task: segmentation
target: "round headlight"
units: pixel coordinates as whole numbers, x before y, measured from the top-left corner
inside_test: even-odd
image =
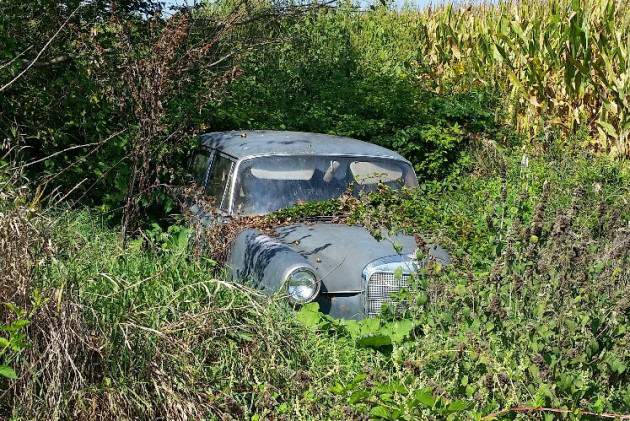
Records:
[[[290,300],[295,303],[300,304],[304,304],[313,300],[318,294],[320,285],[314,273],[310,269],[302,267],[294,270],[288,275],[285,284],[285,288]]]

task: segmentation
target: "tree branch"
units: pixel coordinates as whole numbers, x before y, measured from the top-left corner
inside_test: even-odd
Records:
[[[72,12],[59,28],[47,42],[39,52],[36,57],[32,60],[28,66],[20,72],[17,76],[0,88],[0,92],[4,91],[7,88],[20,78],[34,65],[44,52],[59,34],[83,4],[79,4],[76,9]]]
[[[21,52],[19,54],[9,61],[1,65],[0,66],[0,70],[10,65],[17,60],[23,55],[31,49],[32,49],[33,46],[30,46]]]
[[[53,153],[45,157],[10,168],[8,170],[12,171],[25,168],[44,161],[49,159],[53,157],[75,149],[83,148],[93,146],[99,146],[103,144],[126,131],[126,129],[123,129],[109,136],[105,139],[98,142],[94,142],[86,144],[79,145],[75,145]]]

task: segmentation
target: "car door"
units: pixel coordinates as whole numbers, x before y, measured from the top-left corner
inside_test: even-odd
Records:
[[[222,214],[227,215],[230,209],[231,197],[230,187],[235,164],[232,158],[217,151],[213,151],[212,156],[212,161],[204,188],[204,194],[209,197],[213,198],[214,202],[214,207]]]

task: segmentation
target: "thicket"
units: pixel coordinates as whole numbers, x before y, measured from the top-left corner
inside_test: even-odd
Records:
[[[621,161],[628,149],[628,13],[622,1],[565,1],[500,3],[494,6],[395,11],[378,5],[363,11],[347,3],[331,7],[239,2],[216,3],[167,17],[153,3],[141,1],[93,2],[39,0],[0,3],[0,303],[0,417],[33,419],[426,419],[617,418],[630,413],[630,285],[630,177],[626,164],[589,154],[603,151]],[[291,129],[347,135],[395,148],[412,161],[422,181],[418,191],[397,194],[387,191],[287,209],[255,223],[280,224],[315,215],[331,215],[338,222],[362,224],[377,233],[379,229],[403,230],[447,248],[455,260],[450,267],[431,266],[416,275],[415,303],[402,315],[386,311],[381,318],[360,323],[331,320],[311,305],[295,313],[285,303],[223,280],[218,255],[200,256],[187,248],[193,234],[180,217],[163,215],[176,211],[169,187],[183,180],[186,156],[200,131],[249,128]],[[119,240],[122,213],[125,229],[126,247]]]
[[[393,10],[379,5],[363,11],[349,3],[328,7],[313,5],[288,7],[262,1],[227,1],[173,14],[160,14],[150,1],[117,2],[114,9],[107,2],[39,1],[1,3],[0,80],[1,84],[0,123],[4,149],[12,151],[11,158],[22,162],[29,178],[48,180],[47,193],[110,211],[115,221],[123,211],[135,225],[147,215],[154,218],[174,206],[162,186],[177,181],[194,141],[194,135],[203,131],[254,128],[286,128],[352,136],[398,149],[412,160],[422,178],[433,179],[446,176],[462,145],[477,136],[505,139],[497,133],[504,123],[516,128],[533,146],[547,150],[553,132],[559,131],[581,147],[620,158],[628,156],[628,13],[622,0],[597,1],[503,2],[495,6],[443,7],[424,10]],[[27,68],[20,78],[3,88]]]
[[[244,77],[234,82],[234,99],[224,118],[252,128],[261,125],[323,130],[391,144],[390,136],[400,139],[402,129],[410,130],[408,140],[439,148],[440,143],[430,136],[417,133],[416,125],[437,124],[446,132],[456,123],[470,129],[487,128],[489,121],[474,105],[481,103],[484,111],[494,114],[488,92],[495,95],[502,107],[495,113],[499,122],[506,122],[536,140],[538,146],[545,147],[545,140],[537,135],[559,130],[568,135],[584,129],[589,135],[580,146],[607,153],[614,157],[628,157],[629,128],[628,111],[630,24],[627,3],[623,1],[581,1],[553,0],[542,2],[519,1],[485,5],[432,7],[422,11],[407,9],[397,11],[378,6],[370,11],[360,11],[347,4],[334,10],[319,10],[316,16],[287,28],[294,40],[254,54],[244,64]]]
[[[15,368],[15,375],[4,380],[3,412],[24,417],[83,418],[162,418],[411,419],[479,419],[513,407],[529,408],[535,418],[542,406],[565,412],[573,419],[589,419],[584,412],[624,414],[630,411],[630,389],[628,381],[630,303],[627,296],[630,269],[629,182],[618,165],[580,156],[530,156],[527,168],[521,165],[522,154],[502,155],[495,147],[478,145],[465,153],[456,168],[464,173],[445,181],[424,183],[419,191],[394,194],[386,190],[366,196],[297,207],[269,217],[281,223],[310,215],[330,214],[349,222],[360,221],[369,228],[404,229],[447,247],[455,259],[450,267],[430,266],[415,279],[421,293],[405,315],[383,314],[383,318],[358,323],[331,320],[309,305],[296,314],[283,302],[220,280],[214,260],[192,256],[188,248],[190,229],[177,224],[164,231],[156,226],[122,250],[117,232],[93,211],[59,211],[27,217],[36,229],[28,241],[50,247],[32,247],[12,260],[32,269],[28,277],[7,279],[8,290],[25,292],[8,297],[16,306],[3,309],[4,334],[16,347],[5,348],[4,363]],[[22,225],[17,225],[5,201],[0,226],[16,230],[5,238],[23,242]],[[502,416],[511,420],[518,415],[508,411]]]

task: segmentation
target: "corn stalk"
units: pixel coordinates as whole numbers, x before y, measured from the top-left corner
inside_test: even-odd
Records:
[[[490,86],[498,89],[504,102],[504,117],[512,121],[520,130],[533,136],[545,132],[554,126],[569,134],[583,127],[589,134],[587,142],[589,147],[617,158],[630,157],[630,14],[627,0],[519,0],[502,1],[497,4],[465,7],[446,6],[420,11],[380,12],[391,15],[389,20],[375,13],[362,15],[361,29],[354,40],[366,49],[371,44],[392,40],[390,62],[410,62],[413,75],[439,92],[445,89],[467,90],[475,87]],[[383,57],[365,54],[366,66],[382,66],[386,61]],[[390,22],[379,34],[368,30],[377,23]]]

